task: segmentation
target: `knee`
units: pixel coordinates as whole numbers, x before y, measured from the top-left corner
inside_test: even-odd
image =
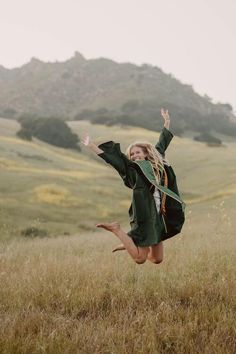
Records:
[[[150,260],[153,262],[151,263],[158,264],[159,264],[163,262],[163,258],[158,258]]]
[[[137,258],[136,258],[133,260],[137,263],[135,264],[144,264],[145,263],[147,258],[141,257]]]

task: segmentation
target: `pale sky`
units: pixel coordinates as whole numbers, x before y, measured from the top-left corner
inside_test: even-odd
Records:
[[[118,62],[130,62],[137,64],[148,63],[159,67],[164,71],[172,74],[184,83],[191,84],[198,93],[210,95],[214,102],[231,103],[236,111],[236,51],[235,47],[236,29],[236,0],[18,0],[0,0],[0,64],[7,68],[19,67],[28,62],[33,56],[43,61],[64,61],[72,57],[76,50],[84,55],[86,59],[105,57]]]

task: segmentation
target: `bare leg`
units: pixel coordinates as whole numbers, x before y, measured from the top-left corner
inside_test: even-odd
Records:
[[[162,262],[163,260],[163,242],[161,242],[157,244],[150,247],[149,249],[148,260],[149,260],[153,263],[158,264]]]
[[[103,228],[115,234],[120,240],[124,246],[127,251],[134,260],[136,263],[141,264],[145,262],[148,256],[149,248],[150,247],[137,247],[134,243],[131,237],[128,236],[120,227],[119,223],[115,222],[111,223],[100,223],[95,226]]]

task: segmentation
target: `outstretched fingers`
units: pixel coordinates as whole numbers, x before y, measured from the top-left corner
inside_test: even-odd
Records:
[[[86,146],[88,146],[90,142],[90,137],[88,133],[87,132],[83,134],[81,139],[81,143]]]
[[[165,121],[169,121],[170,119],[169,115],[168,110],[164,110],[162,107],[161,112],[161,114]]]

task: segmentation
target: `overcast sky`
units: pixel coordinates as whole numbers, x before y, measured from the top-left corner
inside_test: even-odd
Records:
[[[87,59],[105,57],[121,62],[132,62],[137,64],[150,63],[173,75],[185,83],[192,84],[195,90],[201,94],[206,94],[213,98],[214,102],[226,102],[231,103],[236,111],[236,51],[235,47],[236,29],[236,0],[18,0],[0,0],[0,64],[7,68],[18,67],[28,62],[33,57],[46,61],[64,61],[73,56],[75,51],[81,52]]]

